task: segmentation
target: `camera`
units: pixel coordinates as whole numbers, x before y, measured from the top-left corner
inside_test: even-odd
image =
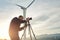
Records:
[[[32,20],[32,18],[29,18],[29,20]]]
[[[31,16],[29,19],[29,17],[25,19],[32,20]]]

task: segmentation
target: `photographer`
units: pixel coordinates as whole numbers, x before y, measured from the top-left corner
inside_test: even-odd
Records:
[[[12,40],[20,40],[19,35],[18,36],[19,31],[20,31],[27,27],[27,21],[29,21],[29,18],[28,18],[25,20],[23,20],[23,16],[21,15],[17,18],[18,17],[14,17],[11,21],[9,29],[9,35],[11,39]],[[26,24],[22,27],[19,26],[23,23],[24,23]]]

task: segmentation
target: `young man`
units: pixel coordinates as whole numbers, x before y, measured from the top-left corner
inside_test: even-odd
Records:
[[[18,32],[22,30],[27,27],[27,21],[29,20],[23,20],[23,16],[20,15],[17,19],[17,17],[13,18],[10,24],[9,31],[9,35],[11,39],[12,40],[20,40],[19,37]],[[20,27],[21,23],[25,23],[24,27]]]

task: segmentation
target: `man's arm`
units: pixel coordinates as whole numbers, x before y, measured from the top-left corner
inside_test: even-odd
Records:
[[[27,23],[25,23],[25,24],[22,28],[21,26],[19,31],[24,30],[22,29],[27,28]]]
[[[21,23],[27,23],[27,21],[25,20],[21,20]]]
[[[20,28],[20,31],[25,28],[27,27],[27,23],[29,20],[29,18],[25,19],[27,20],[22,20],[21,22],[26,24],[24,26]]]

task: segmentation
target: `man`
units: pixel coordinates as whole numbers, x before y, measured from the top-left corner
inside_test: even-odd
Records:
[[[27,21],[29,20],[23,20],[23,16],[20,15],[17,19],[17,17],[13,18],[10,24],[9,33],[9,37],[10,35],[11,40],[20,40],[19,37],[18,32],[22,30],[27,27]],[[20,27],[21,23],[25,23],[24,27]]]

